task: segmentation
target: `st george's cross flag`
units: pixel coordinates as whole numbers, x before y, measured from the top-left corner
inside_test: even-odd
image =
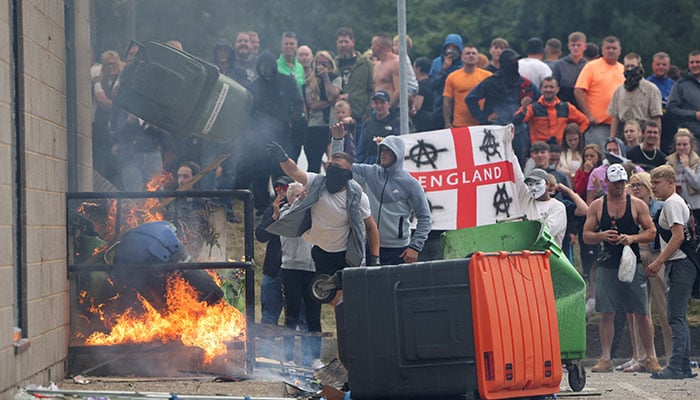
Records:
[[[519,216],[513,167],[514,156],[510,147],[510,141],[512,126],[478,126],[446,129],[399,136],[405,144],[404,169],[419,181],[425,191],[431,210],[432,230],[452,230],[494,223],[498,220]]]

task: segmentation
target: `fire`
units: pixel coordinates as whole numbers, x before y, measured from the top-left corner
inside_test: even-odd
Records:
[[[124,211],[126,212],[126,223],[124,227],[127,230],[138,226],[144,223],[165,220],[164,216],[160,210],[160,200],[153,198],[148,198],[138,201],[128,202],[128,205]],[[163,189],[165,185],[174,181],[171,172],[165,171],[163,173],[152,178],[145,186],[146,191],[153,192]]]
[[[146,191],[151,192],[156,191],[162,189],[165,185],[173,182],[173,176],[169,171],[165,171],[160,175],[158,175],[152,178],[145,186]]]
[[[165,220],[160,205],[160,200],[152,198],[119,201],[115,199],[95,201],[84,201],[78,208],[78,213],[91,221],[99,237],[105,240],[117,240],[120,235],[129,230],[145,223]],[[166,185],[173,182],[173,175],[166,171],[150,180],[145,186],[146,191],[152,192],[163,189]],[[109,242],[103,246],[93,248],[91,256],[96,258],[108,248]],[[117,208],[119,202],[119,213]],[[119,221],[116,220],[119,214]]]
[[[139,315],[131,308],[118,317],[109,334],[95,332],[87,338],[86,345],[109,345],[127,343],[145,343],[159,341],[163,343],[178,340],[187,346],[200,347],[204,352],[203,363],[208,364],[217,356],[226,354],[227,348],[226,343],[236,339],[243,340],[245,336],[245,317],[239,310],[222,300],[212,306],[198,299],[198,292],[177,273],[168,278],[166,298],[167,311],[161,314],[139,294],[139,299],[145,311]]]

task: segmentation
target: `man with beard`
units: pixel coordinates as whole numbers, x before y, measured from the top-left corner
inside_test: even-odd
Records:
[[[336,32],[336,60],[338,71],[342,78],[342,93],[347,94],[347,100],[350,104],[353,119],[359,123],[363,121],[369,116],[370,110],[370,97],[373,92],[373,76],[372,78],[373,67],[369,58],[354,50],[355,42],[353,29],[346,27],[341,27]]]
[[[669,96],[668,108],[668,112],[672,114],[679,123],[679,127],[686,128],[694,134],[696,140],[700,138],[700,50],[694,50],[689,53],[688,60],[688,72],[681,77],[673,87]]]
[[[247,88],[249,88],[251,83],[257,78],[256,67],[257,58],[254,53],[249,35],[245,32],[241,32],[237,34],[234,46],[235,54],[235,65],[234,63],[235,74],[234,78],[242,85]]]
[[[567,102],[560,101],[557,95],[559,91],[559,86],[555,78],[551,76],[543,79],[541,86],[541,91],[542,95],[534,104],[531,99],[527,97],[523,98],[521,102],[522,106],[518,111],[513,119],[513,124],[518,125],[529,122],[530,136],[531,143],[538,141],[546,141],[553,137],[556,138],[557,143],[561,145],[563,138],[563,133],[568,123],[574,122],[578,125],[582,132],[588,128],[589,122],[587,118],[574,106]]]
[[[259,53],[260,41],[258,33],[254,31],[248,31],[247,33],[249,37],[251,45],[251,51],[254,56],[257,56]]]
[[[589,144],[593,143],[598,144],[601,149],[605,147],[606,138],[610,136],[611,117],[607,112],[610,101],[617,87],[624,82],[624,67],[618,61],[621,51],[620,40],[613,36],[603,38],[602,45],[603,57],[587,62],[581,71],[574,87],[574,94],[578,107],[587,117],[590,123],[588,130],[584,133],[585,143]],[[586,49],[593,49],[589,44]]]
[[[264,51],[258,58],[256,68],[258,78],[250,84],[254,100],[251,112],[251,128],[255,139],[251,140],[244,144],[236,143],[233,148],[238,149],[236,183],[236,188],[247,188],[252,182],[255,208],[260,212],[266,210],[270,200],[267,188],[268,177],[272,175],[273,179],[283,175],[278,165],[269,165],[263,161],[264,149],[264,143],[274,141],[280,144],[295,159],[299,156],[300,148],[292,140],[292,128],[301,120],[303,109],[303,100],[294,80],[291,76],[278,73],[275,57],[268,51]]]
[[[536,99],[540,97],[539,89],[526,78],[520,77],[518,64],[519,54],[511,49],[506,49],[501,53],[499,58],[500,68],[495,74],[487,78],[470,91],[465,100],[470,113],[483,125],[506,125],[511,123],[516,112],[525,98]],[[516,154],[521,165],[524,165],[530,151],[530,140],[527,125],[520,125],[516,129],[513,145]],[[484,99],[483,109],[479,102]]]
[[[660,90],[652,83],[644,79],[644,70],[641,64],[641,57],[635,53],[628,53],[624,58],[624,74],[625,80],[623,84],[617,87],[610,102],[607,113],[611,116],[610,137],[618,136],[626,121],[635,120],[640,122],[652,120],[661,125],[662,106]]]
[[[332,153],[325,175],[302,171],[278,143],[268,144],[268,154],[270,158],[278,161],[283,171],[294,180],[303,184],[307,194],[304,199],[276,222],[269,226],[267,230],[280,236],[295,237],[301,236],[313,245],[312,254],[317,273],[332,275],[338,270],[348,267],[356,267],[361,265],[366,241],[369,247],[366,265],[379,265],[379,236],[377,226],[371,214],[369,199],[357,182],[352,179],[352,157],[342,152]],[[310,210],[310,225],[304,223],[306,211]]]

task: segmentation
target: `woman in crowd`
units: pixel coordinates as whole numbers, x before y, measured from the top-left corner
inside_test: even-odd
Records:
[[[308,112],[308,126],[307,137],[304,144],[304,151],[307,159],[309,172],[320,172],[322,155],[326,150],[330,140],[329,124],[337,122],[333,110],[334,103],[341,97],[342,78],[338,76],[334,59],[328,51],[322,50],[316,53],[312,66],[314,73],[305,82],[303,90]]]
[[[585,199],[587,192],[587,186],[590,174],[592,170],[602,165],[603,157],[600,147],[596,144],[589,144],[584,147],[582,157],[583,161],[580,166],[576,171],[574,177],[574,187],[577,194]]]
[[[559,168],[568,174],[569,179],[573,182],[577,171],[581,166],[583,162],[583,156],[584,142],[582,133],[578,125],[574,123],[570,123],[565,128],[563,134],[562,151],[559,163]]]
[[[630,120],[625,122],[623,131],[625,142],[626,147],[628,150],[640,144],[641,140],[642,132],[640,124],[637,120]]]
[[[690,206],[697,222],[700,217],[700,156],[696,153],[697,145],[693,134],[685,128],[680,128],[674,137],[675,152],[671,154],[667,157],[667,163],[676,171],[676,192],[681,195]]]
[[[578,238],[582,268],[582,275],[589,283],[590,290],[588,294],[588,298],[586,308],[587,313],[593,312],[594,303],[594,266],[597,253],[597,247],[593,245],[589,245],[583,242],[583,235],[582,233],[585,217],[576,219],[578,226]],[[577,194],[583,198],[586,199],[588,181],[592,170],[602,165],[603,157],[600,147],[596,144],[589,144],[584,147],[583,154],[583,163],[576,171],[574,179],[574,187]]]

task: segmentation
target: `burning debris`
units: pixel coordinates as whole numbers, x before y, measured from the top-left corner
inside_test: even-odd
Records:
[[[72,315],[69,371],[80,373],[185,376],[205,371],[223,376],[244,376],[253,363],[248,358],[249,339],[247,321],[252,314],[245,310],[252,307],[252,281],[248,284],[250,261],[234,262],[226,257],[226,210],[220,201],[209,200],[219,194],[163,191],[163,185],[171,179],[165,175],[155,178],[149,186],[158,192],[145,196],[138,194],[99,194],[69,201],[69,270],[72,274]],[[246,254],[245,260],[252,260],[252,254]]]
[[[221,298],[215,305],[199,300],[200,294],[177,272],[168,279],[167,286],[165,311],[159,313],[142,295],[138,296],[143,311],[138,313],[134,308],[128,308],[123,314],[109,317],[102,314],[100,317],[110,329],[109,333],[93,332],[84,342],[88,345],[110,345],[128,343],[142,343],[179,341],[186,346],[200,347],[204,352],[204,364],[211,363],[214,357],[226,354],[227,350],[226,343],[236,340],[245,340],[246,326],[244,314]]]

